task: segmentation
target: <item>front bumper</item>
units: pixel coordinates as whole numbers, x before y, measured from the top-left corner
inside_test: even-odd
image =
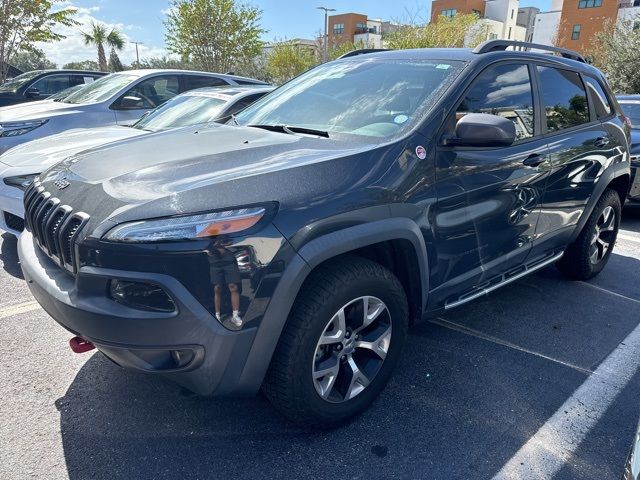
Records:
[[[94,267],[83,266],[75,277],[65,272],[37,247],[30,232],[26,230],[19,238],[18,251],[25,278],[33,295],[43,308],[64,328],[94,343],[99,350],[116,363],[125,368],[150,373],[159,373],[201,395],[226,395],[255,393],[262,379],[242,374],[256,336],[257,327],[249,327],[236,331],[227,330],[174,278],[163,274],[130,272]],[[174,313],[145,312],[119,304],[105,296],[107,283],[111,278],[115,278],[152,282],[161,286],[172,296],[178,308]],[[189,350],[194,352],[193,360],[179,369],[169,362],[170,351]]]
[[[627,204],[634,205],[640,205],[640,161],[640,157],[636,157],[636,160],[632,161],[631,168],[631,175],[630,188],[629,193],[627,197]]]
[[[0,177],[0,230],[3,230],[17,236],[22,232],[14,228],[12,228],[13,224],[7,224],[7,213],[23,220],[24,216],[23,196],[24,192],[18,188],[9,186],[3,183]]]

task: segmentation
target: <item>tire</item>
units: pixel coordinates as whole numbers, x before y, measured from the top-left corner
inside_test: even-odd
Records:
[[[564,256],[555,264],[561,273],[572,280],[587,280],[596,276],[604,267],[608,261],[614,246],[620,225],[621,213],[621,204],[618,192],[607,188],[594,208],[587,222],[577,238],[565,251]],[[613,214],[613,218],[607,216]]]
[[[344,256],[322,265],[312,272],[297,297],[279,341],[263,385],[263,392],[276,409],[296,424],[327,429],[342,424],[367,408],[386,385],[399,358],[406,337],[408,322],[408,307],[404,289],[398,280],[389,270],[374,262],[354,256]],[[377,314],[368,327],[363,328],[365,304],[370,318]],[[344,312],[343,328],[339,328],[341,311]],[[332,373],[320,377],[327,365]]]

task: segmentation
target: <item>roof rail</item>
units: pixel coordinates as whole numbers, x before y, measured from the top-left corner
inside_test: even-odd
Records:
[[[520,41],[510,40],[488,40],[477,46],[472,52],[476,54],[481,54],[496,51],[504,51],[509,47],[513,47],[514,50],[528,51],[532,49],[542,50],[560,54],[562,57],[578,61],[584,63],[588,63],[583,56],[574,51],[557,47]]]
[[[390,49],[386,49],[380,48],[382,49],[371,48],[368,48],[364,49],[360,49],[351,51],[344,54],[339,57],[338,58],[338,59],[342,59],[351,57],[364,54],[379,52],[383,51],[387,51]]]

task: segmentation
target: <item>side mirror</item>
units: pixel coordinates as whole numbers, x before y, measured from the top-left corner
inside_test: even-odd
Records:
[[[24,94],[26,98],[32,99],[40,97],[40,93],[38,89],[37,88],[29,87],[25,92],[25,94]]]
[[[470,113],[461,118],[457,123],[455,129],[455,137],[447,140],[447,145],[487,147],[511,146],[516,139],[516,130],[515,125],[511,120],[497,115],[478,113]]]
[[[117,108],[122,110],[131,109],[140,109],[144,108],[144,104],[142,98],[134,96],[124,96],[118,103]]]

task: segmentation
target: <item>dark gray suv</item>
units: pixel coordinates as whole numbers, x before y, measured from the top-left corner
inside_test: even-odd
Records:
[[[322,426],[336,425],[363,410],[381,392],[399,358],[409,325],[442,310],[454,308],[553,263],[570,279],[588,280],[602,270],[612,253],[629,184],[629,128],[601,73],[573,52],[517,42],[491,41],[475,49],[429,49],[362,53],[316,67],[259,100],[225,125],[200,126],[147,135],[73,156],[42,174],[25,193],[27,229],[18,242],[23,272],[36,299],[53,318],[77,336],[71,342],[76,352],[96,347],[123,368],[162,374],[200,394],[247,395],[262,389],[276,407],[294,421]],[[559,56],[509,49],[548,48]]]

